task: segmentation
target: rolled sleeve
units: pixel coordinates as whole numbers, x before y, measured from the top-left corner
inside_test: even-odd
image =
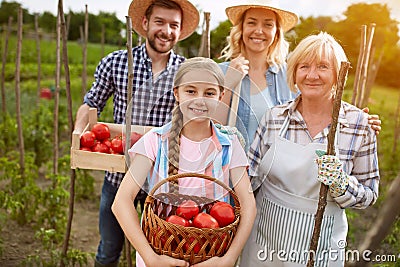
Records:
[[[379,174],[376,141],[376,135],[371,129],[367,132],[363,141],[363,145],[354,157],[354,166],[349,178],[349,184],[345,193],[341,196],[334,198],[340,207],[344,208],[351,207],[359,209],[363,209],[374,204],[378,198],[379,178],[380,180]]]

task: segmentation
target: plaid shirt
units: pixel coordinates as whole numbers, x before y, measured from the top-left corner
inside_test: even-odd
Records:
[[[179,66],[186,59],[183,57],[171,52],[166,68],[153,81],[152,62],[146,51],[145,44],[132,48],[133,58],[133,71],[134,73],[132,95],[132,125],[156,126],[160,126],[171,120],[171,112],[175,102],[172,89],[174,76]],[[113,95],[113,112],[114,122],[118,124],[125,124],[128,93],[127,89],[128,81],[128,55],[127,50],[120,50],[114,52],[103,58],[97,67],[94,75],[95,80],[91,88],[85,96],[84,102],[90,106],[98,109],[98,116],[104,108],[109,98]],[[106,172],[106,179],[115,186],[118,187],[124,176],[124,173],[112,173]]]
[[[376,200],[378,196],[379,175],[377,151],[377,144],[375,132],[369,127],[367,116],[359,109],[345,102],[342,102],[338,120],[337,137],[338,148],[335,149],[339,152],[338,158],[342,161],[344,170],[350,177],[349,185],[346,192],[341,196],[334,198],[337,204],[343,208],[349,207],[360,208],[365,208],[373,204]],[[327,143],[328,127],[318,134],[313,139],[309,134],[306,124],[296,107],[302,97],[300,96],[295,100],[280,106],[275,106],[265,114],[261,121],[254,140],[248,153],[250,164],[250,176],[255,177],[259,176],[258,169],[263,157],[271,146],[279,132],[287,116],[290,118],[290,122],[289,127],[284,137],[288,140],[298,144],[305,145],[311,143]]]

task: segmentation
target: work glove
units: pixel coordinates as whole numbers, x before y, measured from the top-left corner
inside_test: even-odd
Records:
[[[344,194],[347,189],[349,182],[349,176],[345,173],[343,169],[342,164],[337,156],[331,155],[326,155],[326,151],[317,150],[316,152],[319,157],[315,160],[318,165],[318,174],[317,179],[322,183],[329,186],[329,191],[332,197],[338,197]]]
[[[215,125],[220,131],[221,132],[225,134],[232,135],[236,135],[239,141],[243,148],[245,148],[246,144],[246,142],[242,134],[238,131],[236,127],[226,126],[219,124],[215,124]]]

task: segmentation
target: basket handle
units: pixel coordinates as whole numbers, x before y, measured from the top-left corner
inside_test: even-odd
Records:
[[[216,183],[220,186],[222,187],[229,192],[232,196],[236,207],[240,207],[240,204],[235,192],[224,183],[217,179],[213,177],[204,174],[194,173],[180,173],[175,175],[174,175],[167,177],[167,178],[160,181],[155,185],[149,193],[150,196],[154,197],[154,194],[156,190],[164,184],[168,182],[172,182],[177,180],[181,178],[193,177],[196,178],[202,178]]]

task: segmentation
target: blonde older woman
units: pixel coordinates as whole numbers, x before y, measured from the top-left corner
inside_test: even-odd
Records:
[[[250,237],[242,254],[242,266],[304,266],[307,262],[308,252],[318,200],[320,181],[329,186],[328,202],[323,220],[318,250],[316,256],[316,266],[344,266],[344,248],[347,232],[347,221],[344,208],[365,208],[375,203],[378,196],[379,173],[378,166],[376,134],[368,123],[368,115],[361,110],[347,103],[342,101],[339,114],[337,133],[335,140],[336,156],[317,156],[316,151],[326,150],[327,136],[331,122],[332,108],[340,62],[348,60],[343,49],[332,36],[325,32],[307,37],[301,41],[288,59],[288,84],[293,92],[299,90],[300,94],[295,100],[267,111],[261,121],[254,140],[249,150],[250,170],[253,186],[259,188],[256,198],[257,206],[257,217]]]

